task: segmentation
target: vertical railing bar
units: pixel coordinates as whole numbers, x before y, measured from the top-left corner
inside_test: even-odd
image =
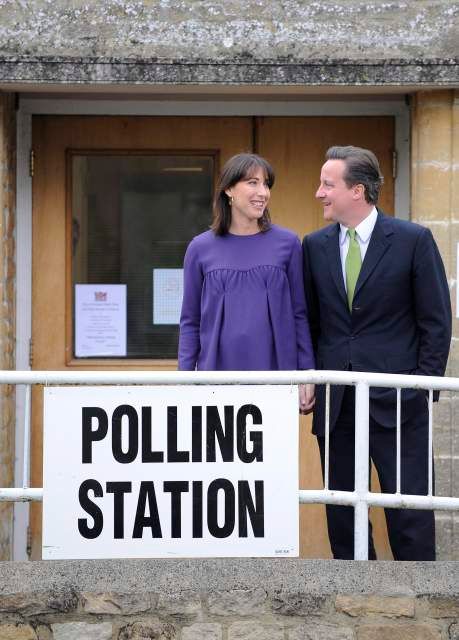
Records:
[[[368,504],[366,501],[366,497],[369,487],[369,385],[363,382],[356,383],[355,406],[355,491],[357,495],[357,501],[355,505],[354,516],[354,558],[357,560],[368,560],[368,534],[369,530],[368,517]]]
[[[397,398],[396,425],[396,493],[399,494],[401,493],[401,388],[396,388]]]
[[[29,488],[30,480],[30,435],[31,427],[30,423],[31,409],[31,385],[27,384],[25,387],[25,399],[24,422],[24,439],[23,462],[23,488],[25,489]]]
[[[429,388],[428,405],[428,412],[429,416],[428,427],[428,496],[432,496],[433,488],[433,390]]]
[[[330,383],[326,383],[326,387],[325,402],[326,400],[325,409],[325,451],[324,474],[324,489],[327,490],[329,489],[329,429],[330,407]]]

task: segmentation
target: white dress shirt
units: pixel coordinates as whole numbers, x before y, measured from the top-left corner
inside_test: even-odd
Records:
[[[374,227],[376,223],[378,213],[376,207],[373,208],[368,216],[355,227],[356,235],[355,235],[360,249],[362,264],[365,257]],[[349,237],[347,233],[348,229],[349,228],[340,223],[340,234],[339,238],[340,246],[340,254],[344,285],[347,292],[346,282],[345,263],[349,247]]]

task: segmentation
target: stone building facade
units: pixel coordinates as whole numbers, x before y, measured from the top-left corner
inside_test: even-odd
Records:
[[[458,583],[449,563],[372,563],[372,573],[365,563],[353,562],[308,561],[279,559],[185,560],[167,559],[140,561],[88,561],[78,563],[78,570],[72,562],[2,563],[0,567],[0,633],[3,640],[202,640],[444,640],[456,640],[458,636]]]
[[[15,146],[15,117],[14,96],[10,94],[2,96],[0,110],[0,144],[1,152],[0,170],[1,174],[0,199],[0,223],[1,227],[0,258],[1,303],[0,320],[1,369],[15,369],[15,200],[15,165],[16,161]],[[15,399],[15,391],[13,387],[3,387],[0,399],[1,415],[0,438],[0,483],[5,487],[14,486]],[[3,502],[0,506],[0,558],[5,559],[10,558],[13,527],[13,509],[11,503]]]
[[[50,334],[54,321],[40,316],[36,264],[41,264],[43,248],[35,235],[36,204],[53,185],[50,174],[43,175],[43,161],[54,167],[50,156],[36,158],[37,177],[29,175],[30,151],[37,141],[41,149],[48,150],[47,127],[52,119],[67,118],[73,147],[78,146],[71,118],[105,117],[103,126],[109,130],[118,117],[120,131],[132,125],[122,119],[159,116],[252,118],[251,147],[261,152],[275,136],[263,138],[263,118],[350,117],[360,119],[391,115],[396,119],[393,157],[395,214],[430,226],[444,258],[456,317],[457,248],[459,241],[459,3],[446,0],[371,2],[359,0],[302,2],[298,0],[211,1],[207,0],[114,0],[72,3],[44,0],[17,1],[4,0],[0,2],[0,319],[1,369],[13,369],[82,366],[65,358],[52,363],[39,355],[48,347],[33,342],[33,354],[29,353],[34,318],[41,318],[43,332]],[[459,406],[456,394],[444,394],[435,414],[435,449],[438,493],[459,496],[459,442],[456,431]],[[20,486],[21,428],[23,402],[9,386],[0,392],[0,486]],[[24,519],[18,510],[14,528],[12,506],[0,502],[0,558],[24,557],[12,547],[24,547]],[[459,517],[438,513],[440,558],[458,560]],[[459,376],[459,324],[455,318],[448,375]],[[100,145],[117,148],[122,137],[111,143],[108,135]],[[40,437],[32,441],[36,456],[40,456]],[[174,149],[185,147],[185,136],[174,142]],[[64,236],[55,236],[57,244],[66,242]],[[47,230],[56,229],[50,221]]]

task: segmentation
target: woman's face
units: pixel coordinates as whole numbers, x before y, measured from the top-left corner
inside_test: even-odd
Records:
[[[260,167],[256,167],[252,172],[224,192],[233,199],[231,207],[233,220],[236,217],[242,221],[247,222],[251,222],[258,221],[262,216],[267,206],[270,196],[270,190],[267,181],[267,177]]]

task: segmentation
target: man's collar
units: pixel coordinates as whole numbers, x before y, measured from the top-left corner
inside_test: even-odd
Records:
[[[358,236],[362,242],[366,243],[369,239],[373,231],[377,219],[378,213],[376,207],[373,207],[368,216],[361,221],[355,228]],[[349,228],[340,223],[340,244],[344,243],[348,229]]]

